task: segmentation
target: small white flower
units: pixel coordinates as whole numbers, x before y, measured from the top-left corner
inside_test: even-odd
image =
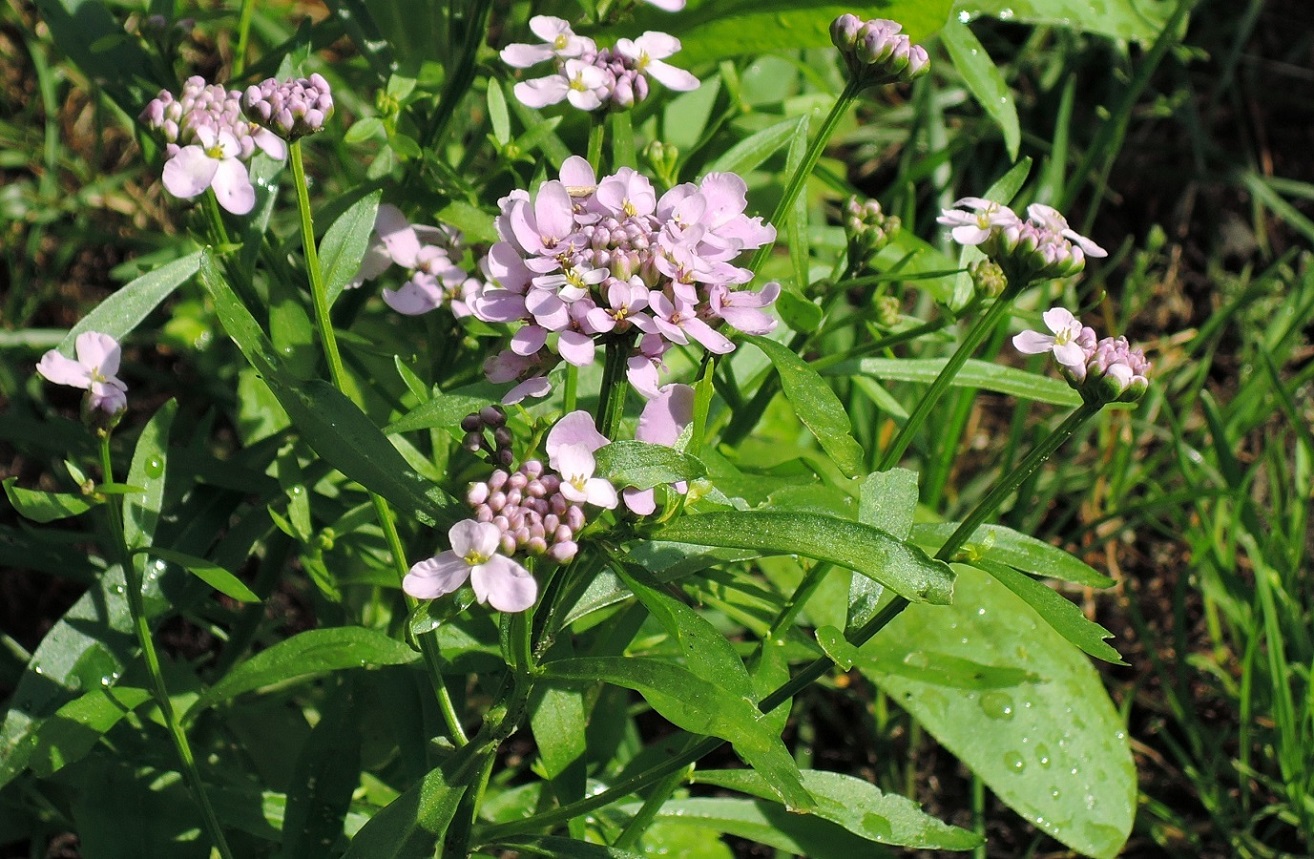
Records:
[[[558,450],[555,457],[556,467],[561,476],[560,492],[566,499],[579,503],[586,503],[609,509],[614,508],[618,502],[616,490],[608,480],[592,476],[596,467],[595,458],[588,448],[581,444],[568,444]]]
[[[1083,376],[1086,364],[1094,350],[1096,341],[1093,329],[1083,326],[1070,311],[1060,307],[1051,309],[1042,314],[1043,321],[1053,334],[1048,335],[1035,331],[1024,331],[1016,335],[1012,340],[1014,347],[1023,354],[1037,354],[1052,352],[1056,360],[1063,366]]]

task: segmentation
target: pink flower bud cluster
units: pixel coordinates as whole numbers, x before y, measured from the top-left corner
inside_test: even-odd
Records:
[[[187,79],[179,96],[164,90],[146,106],[140,117],[144,124],[165,137],[167,158],[162,176],[163,185],[172,195],[185,199],[193,198],[212,188],[220,205],[233,214],[247,214],[255,205],[255,193],[245,163],[260,149],[273,158],[282,159],[287,153],[285,141],[266,129],[261,129],[243,116],[238,91],[230,91],[219,85],[207,85],[202,77],[194,76]]]
[[[669,34],[650,31],[635,39],[620,39],[613,47],[599,49],[592,39],[574,34],[568,22],[559,18],[539,15],[530,19],[531,32],[545,41],[539,44],[511,44],[501,51],[503,61],[516,68],[525,68],[551,60],[557,69],[553,75],[517,83],[513,89],[517,99],[527,106],[540,108],[567,100],[576,108],[591,111],[603,106],[618,109],[626,109],[644,100],[649,92],[648,76],[654,78],[673,91],[689,91],[699,87],[699,80],[688,72],[669,65],[664,60],[680,50],[680,41]]]
[[[562,480],[559,475],[546,471],[543,462],[530,458],[512,473],[500,468],[494,471],[487,481],[471,483],[465,498],[473,509],[475,521],[490,522],[499,528],[501,553],[509,557],[522,553],[547,556],[559,563],[566,563],[579,551],[574,538],[587,522],[581,503],[569,500],[561,491]]]
[[[242,106],[248,118],[286,140],[290,141],[306,135],[320,132],[335,110],[329,83],[316,72],[309,77],[282,81],[270,78],[247,88],[242,97]]]
[[[460,256],[463,250],[460,232],[445,226],[412,225],[397,206],[384,204],[378,207],[373,233],[359,271],[344,288],[357,288],[366,281],[377,278],[395,264],[407,270],[407,279],[399,290],[384,289],[381,296],[387,305],[402,315],[422,315],[445,305],[457,319],[469,315],[468,301],[485,285],[481,279],[473,277],[452,259]]]
[[[952,228],[952,238],[961,245],[977,245],[1002,268],[1009,282],[1021,287],[1033,280],[1071,276],[1084,270],[1086,257],[1107,257],[1107,252],[1093,241],[1075,232],[1057,210],[1042,204],[1033,204],[1027,208],[1028,219],[1024,220],[1008,207],[982,198],[968,197],[956,201],[953,209],[944,209],[936,221]]]
[[[901,34],[902,25],[889,19],[874,19],[865,21],[850,13],[846,13],[833,20],[831,27],[832,42],[839,50],[853,79],[864,86],[873,86],[914,80],[929,71],[929,58],[925,49],[912,43],[908,36]]]
[[[753,273],[732,263],[743,252],[773,241],[774,228],[746,215],[746,184],[732,173],[710,173],[699,184],[683,183],[658,197],[649,180],[628,167],[598,181],[587,161],[574,155],[561,166],[560,178],[545,182],[533,197],[521,189],[502,199],[497,228],[502,240],[491,248],[483,267],[493,282],[469,303],[475,316],[485,322],[518,324],[507,349],[484,365],[487,376],[494,383],[529,377],[536,383],[558,359],[581,367],[593,362],[598,344],[617,339],[638,343],[629,361],[629,380],[646,398],[658,394],[658,368],[668,348],[696,343],[715,354],[729,353],[735,345],[718,330],[722,323],[748,334],[765,334],[777,324],[764,310],[779,295],[779,284],[767,283],[759,292],[738,288],[752,280]]]
[[[238,144],[237,158],[247,162],[258,148],[272,157],[280,160],[286,157],[286,147],[283,141],[271,132],[257,127],[243,116],[240,91],[226,89],[220,84],[208,85],[201,76],[192,76],[185,81],[181,92],[177,97],[164,89],[146,107],[140,115],[141,121],[149,128],[160,133],[166,141],[166,154],[170,159],[183,147],[197,142],[197,128],[208,127],[216,136],[221,132],[228,132]]]
[[[901,222],[898,217],[884,213],[878,201],[872,200],[860,201],[857,196],[852,196],[845,206],[844,227],[851,264],[864,260],[884,248],[894,234],[901,230]]]
[[[1148,389],[1148,376],[1151,366],[1141,350],[1132,348],[1125,337],[1108,337],[1098,340],[1095,330],[1081,324],[1070,311],[1057,306],[1041,315],[1051,334],[1025,330],[1013,338],[1014,347],[1024,354],[1052,353],[1069,382],[1086,400],[1100,403],[1136,401]]]

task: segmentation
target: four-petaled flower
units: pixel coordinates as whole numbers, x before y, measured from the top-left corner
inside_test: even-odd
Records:
[[[448,533],[451,549],[413,565],[403,580],[403,590],[416,599],[433,599],[454,592],[469,580],[478,601],[503,612],[520,612],[532,606],[537,598],[537,582],[527,570],[514,560],[498,553],[502,532],[493,523],[464,520],[452,526]]]
[[[216,131],[206,126],[199,126],[194,130],[198,143],[181,147],[164,165],[162,178],[165,188],[175,196],[190,200],[212,187],[220,205],[232,214],[243,215],[251,211],[255,203],[255,193],[245,166],[240,159],[241,148],[236,138],[227,130]]]
[[[112,415],[126,409],[126,384],[116,377],[120,362],[121,352],[119,343],[111,335],[90,331],[79,334],[75,341],[76,361],[53,349],[44,354],[37,366],[38,373],[50,382],[88,390],[88,404],[91,409],[99,409]]]
[[[1067,308],[1055,307],[1042,314],[1043,320],[1052,333],[1048,335],[1040,332],[1028,330],[1017,334],[1012,340],[1014,347],[1023,354],[1039,354],[1051,351],[1059,364],[1081,377],[1085,372],[1085,366],[1096,345],[1096,338],[1094,330],[1082,325]]]
[[[937,219],[938,223],[953,227],[951,234],[955,242],[964,245],[979,245],[988,239],[996,227],[1007,227],[1020,223],[1020,219],[1011,209],[996,202],[976,197],[965,197],[953,203],[954,209],[945,209]],[[971,212],[958,211],[958,207],[970,208]]]

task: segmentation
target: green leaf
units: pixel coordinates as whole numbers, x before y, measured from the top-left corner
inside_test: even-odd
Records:
[[[355,121],[344,134],[343,141],[349,144],[360,143],[375,138],[380,138],[386,136],[386,128],[379,117],[367,116]]]
[[[239,602],[261,602],[260,598],[244,583],[228,570],[212,562],[184,553],[158,547],[145,547],[134,551],[133,554],[147,554],[181,566],[220,592]]]
[[[136,328],[141,321],[178,287],[192,277],[199,268],[202,252],[197,251],[167,264],[132,281],[117,290],[78,322],[68,333],[58,347],[63,354],[71,355],[77,335],[87,331],[96,331],[120,340]]]
[[[989,573],[1025,602],[1059,634],[1091,656],[1116,665],[1126,665],[1116,650],[1104,640],[1114,637],[1108,630],[1086,618],[1078,606],[1054,590],[1005,564],[979,559],[971,564]]]
[[[122,502],[124,542],[130,550],[151,546],[163,503],[168,456],[168,438],[177,409],[177,400],[171,400],[158,410],[143,429],[135,448],[129,471],[128,484],[142,487],[142,491],[123,495]]]
[[[946,21],[940,33],[940,37],[960,75],[976,100],[1001,129],[1010,159],[1016,160],[1020,143],[1020,127],[1013,97],[999,70],[977,38],[965,24],[951,18]]]
[[[1121,719],[1088,659],[1039,618],[1029,606],[989,575],[973,568],[959,566],[954,605],[932,609],[912,604],[881,634],[863,646],[857,666],[982,779],[999,798],[1039,828],[1075,850],[1100,859],[1115,857],[1128,837],[1136,809],[1137,777]],[[1033,673],[1037,681],[1009,689],[974,690],[944,685],[927,672],[887,673],[886,665],[933,664],[943,654]]]
[[[306,382],[288,378],[258,324],[229,287],[209,256],[202,260],[201,279],[214,302],[217,315],[252,367],[260,374],[307,443],[329,464],[384,498],[405,515],[429,524],[455,522],[456,502],[414,471],[390,442],[354,402],[322,380]]]
[[[377,813],[355,835],[343,859],[377,859],[382,856],[391,859],[430,859],[434,856],[437,840],[446,833],[454,817],[470,775],[468,771],[480,744],[472,742],[463,747]]]
[[[817,629],[815,635],[816,641],[823,651],[841,670],[846,671],[850,670],[857,656],[857,648],[849,642],[844,633],[832,626],[827,625]],[[857,625],[849,624],[851,628]]]
[[[895,468],[871,474],[863,481],[860,491],[858,521],[880,529],[901,540],[907,540],[911,530],[919,496],[917,473],[901,468]],[[874,618],[879,609],[884,590],[882,586],[865,576],[851,577],[845,624],[846,631],[856,630]],[[821,643],[820,630],[817,638]]]
[[[492,128],[494,139],[499,146],[505,146],[511,139],[510,123],[505,96],[497,80],[489,77],[487,87],[487,101],[490,124]]]
[[[883,17],[899,21],[907,35],[915,41],[924,40],[943,25],[950,10],[951,0],[890,0],[886,2],[853,4],[814,2],[804,4],[781,0],[691,0],[679,16],[664,16],[659,12],[644,10],[634,25],[636,33],[646,29],[662,29],[681,39],[682,47],[677,58],[682,65],[689,66],[750,54],[780,52],[794,54],[800,49],[832,46],[828,25],[841,14],[851,11],[863,19]]]
[[[57,493],[26,489],[16,485],[18,477],[8,477],[3,482],[4,491],[15,510],[27,519],[40,523],[45,523],[79,515],[98,503],[81,494],[65,493]]]
[[[549,857],[549,859],[643,859],[644,854],[559,836],[521,836],[513,838],[500,840],[483,846],[481,852],[495,852],[508,849],[516,855],[527,855]]]
[[[667,661],[643,657],[590,657],[554,661],[544,666],[544,676],[550,679],[590,683],[601,681],[637,690],[658,713],[678,727],[695,734],[716,736],[731,742],[736,752],[752,767],[767,774],[773,791],[790,808],[808,809],[812,802],[799,779],[797,765],[752,698],[739,695],[717,683],[703,680],[688,669]]]
[[[495,216],[486,211],[461,200],[454,200],[438,212],[438,220],[442,223],[451,225],[461,230],[464,240],[468,242],[491,243],[498,241],[499,237],[494,224]]]
[[[376,190],[352,204],[327,230],[321,242],[319,251],[328,303],[330,307],[346,285],[358,272],[369,244],[382,194],[382,190]]]
[[[436,394],[432,399],[418,406],[387,427],[384,432],[389,435],[411,432],[416,430],[437,428],[450,429],[457,429],[465,416],[478,411],[492,401],[486,397],[457,394]]]
[[[1177,4],[1171,0],[1107,0],[1096,5],[1086,0],[958,0],[954,7],[956,15],[972,18],[987,15],[1004,20],[1048,26],[1056,26],[1105,35],[1113,38],[1147,43],[1153,41],[1162,30]]]
[[[999,525],[981,525],[975,533],[973,541],[964,546],[964,551],[991,560],[1010,565],[1029,573],[1098,588],[1110,587],[1115,582],[1067,552],[1038,539]],[[959,523],[915,524],[912,535],[913,543],[937,551],[956,529]]]
[[[770,126],[744,139],[727,150],[709,166],[708,172],[731,172],[739,174],[747,173],[759,166],[775,153],[786,146],[807,124],[807,116],[785,120]]]
[[[976,833],[946,824],[922,811],[914,801],[896,794],[886,794],[862,779],[834,772],[803,770],[803,783],[817,801],[811,813],[819,818],[839,825],[862,838],[879,843],[933,850],[969,850],[984,842]],[[763,799],[771,799],[772,795],[760,774],[744,770],[698,770],[693,777],[695,782],[733,790]]]
[[[90,691],[64,705],[37,730],[29,765],[38,777],[45,778],[67,765],[79,760],[92,750],[102,737],[127,714],[151,698],[151,693],[144,689],[129,687],[114,687]]]
[[[799,419],[817,439],[839,468],[851,477],[861,472],[866,458],[863,449],[853,437],[848,416],[838,397],[827,383],[795,353],[785,346],[763,337],[749,336],[747,340],[752,343],[768,357],[779,373],[782,389]]]
[[[887,856],[869,841],[853,834],[842,827],[812,814],[792,814],[775,802],[722,797],[668,800],[657,814],[657,821],[667,825],[676,825],[713,833],[723,833],[767,845],[789,853],[816,859],[849,859]],[[620,806],[617,810],[623,814],[635,814],[640,806],[636,804]]]
[[[604,475],[616,486],[634,487],[643,490],[666,484],[695,479],[707,475],[706,467],[698,460],[664,445],[627,440],[622,440],[606,445],[595,452],[597,473]]]
[[[361,749],[362,735],[351,680],[347,678],[324,705],[319,707],[320,718],[298,755],[293,776],[287,792],[287,803],[282,830],[282,859],[319,859],[327,854],[326,846],[334,843],[343,834],[343,822],[351,804],[352,797],[361,780]]]
[[[302,679],[333,671],[360,667],[407,664],[418,659],[419,654],[405,644],[377,631],[360,627],[341,627],[305,631],[263,650],[238,665],[194,702],[184,716],[184,720],[190,720],[207,708],[254,690],[277,683]]]
[[[977,388],[1010,395],[1021,399],[1074,408],[1082,403],[1080,397],[1066,382],[979,359],[968,359],[951,384],[956,387]],[[947,360],[943,358],[920,359],[862,358],[842,362],[827,368],[826,374],[844,376],[860,374],[879,379],[930,384],[937,376]]]
[[[636,565],[620,564],[617,571],[628,587],[675,642],[683,664],[702,680],[722,685],[732,694],[748,699],[756,704],[759,700],[748,672],[731,643],[710,622],[684,603],[662,590],[643,568]]]
[[[912,601],[946,604],[951,600],[954,576],[948,566],[932,559],[919,549],[869,525],[820,514],[793,512],[748,511],[710,513],[677,519],[654,534],[656,539],[707,546],[750,549],[777,554],[797,554],[833,563],[866,575]]]

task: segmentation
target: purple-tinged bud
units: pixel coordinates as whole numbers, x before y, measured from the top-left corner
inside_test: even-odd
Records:
[[[536,555],[543,555],[549,550],[545,539],[541,536],[532,536],[523,543],[527,551]]]
[[[460,425],[462,430],[466,432],[479,432],[483,427],[483,423],[478,414],[469,414],[463,418]]]
[[[556,514],[550,514],[545,515],[542,519],[542,524],[545,533],[550,532],[555,532],[561,521],[560,517]]]
[[[504,532],[508,531],[510,527],[510,523],[507,517],[504,515],[498,514],[492,519],[492,523]]]
[[[281,82],[271,78],[249,87],[241,97],[241,104],[248,118],[290,142],[306,135],[321,132],[333,113],[334,107],[330,88],[326,80],[318,74],[313,74],[308,78],[300,78]]]
[[[504,411],[499,407],[490,405],[482,408],[479,413],[479,416],[485,425],[496,428],[504,425],[506,421],[506,416]]]
[[[925,51],[919,46],[913,45],[907,36],[901,33],[902,25],[887,19],[877,19],[861,22],[853,15],[847,13],[838,17],[831,25],[832,40],[845,62],[851,77],[862,87],[912,81],[929,70],[929,61]]]
[[[518,507],[523,498],[523,491],[514,487],[507,490],[505,497],[506,505]]]
[[[508,481],[508,488],[522,490],[528,485],[528,478],[521,469],[511,474]]]
[[[549,502],[550,508],[554,514],[560,516],[565,515],[566,511],[570,506],[568,500],[559,494],[555,494],[550,497]]]
[[[557,527],[553,532],[553,538],[556,543],[563,543],[573,540],[574,536],[574,530],[563,524]]]
[[[475,520],[482,523],[492,522],[494,518],[494,513],[488,505],[484,504],[475,508]]]
[[[557,543],[551,546],[547,552],[548,556],[558,563],[565,564],[574,558],[578,551],[578,545],[572,541],[561,543]]]
[[[487,503],[489,508],[496,512],[502,511],[506,504],[507,498],[506,494],[500,491],[495,491],[489,495]]]
[[[561,479],[559,475],[546,473],[540,479],[544,487],[547,496],[553,496],[559,491]]]
[[[483,438],[481,434],[477,432],[469,432],[463,438],[462,443],[462,447],[469,452],[476,453],[482,449],[483,445]]]
[[[500,537],[500,547],[503,554],[509,557],[514,555],[517,548],[517,544],[514,536],[508,533],[503,533]]]
[[[543,497],[545,493],[545,489],[541,480],[535,479],[529,481],[525,486],[524,491],[529,498],[539,499]]]
[[[493,436],[495,445],[499,448],[508,448],[512,444],[513,438],[511,430],[504,426],[500,426],[494,429]]]
[[[850,51],[855,47],[862,22],[857,16],[851,13],[844,13],[835,19],[830,26],[830,32],[833,44],[842,51]]]
[[[567,525],[575,532],[581,531],[586,522],[586,518],[583,509],[577,506],[571,506],[567,511],[565,519]]]
[[[531,478],[538,478],[543,474],[544,468],[542,462],[536,459],[532,459],[526,461],[521,468],[522,472]]]
[[[529,526],[529,533],[531,538],[545,539],[547,531],[542,522],[537,522],[537,521],[530,525]]]
[[[476,482],[469,485],[466,496],[467,503],[473,506],[481,505],[488,500],[490,493],[488,485],[482,482]]]
[[[501,490],[506,483],[509,477],[508,472],[499,468],[493,471],[488,481],[488,485],[491,490],[496,491]]]
[[[505,467],[510,467],[514,461],[514,452],[508,448],[501,448],[496,453],[495,458],[497,463]]]

